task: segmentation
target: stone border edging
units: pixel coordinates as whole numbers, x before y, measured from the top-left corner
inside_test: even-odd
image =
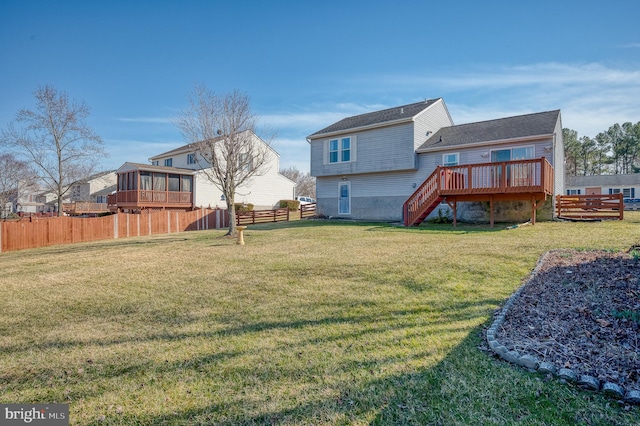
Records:
[[[573,383],[584,389],[595,391],[601,391],[611,397],[633,404],[640,404],[640,391],[632,389],[626,390],[617,383],[607,382],[601,386],[600,382],[597,378],[586,375],[579,375],[571,369],[565,368],[557,369],[553,363],[541,361],[529,354],[521,355],[516,351],[510,351],[496,339],[497,330],[505,321],[507,311],[511,308],[526,286],[539,272],[546,259],[553,250],[549,250],[541,256],[526,282],[512,294],[493,321],[486,333],[486,338],[489,348],[498,356],[504,360],[522,367],[532,372],[537,371],[544,374],[550,374],[564,382]]]

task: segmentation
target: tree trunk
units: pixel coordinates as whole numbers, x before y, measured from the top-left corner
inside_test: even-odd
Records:
[[[229,214],[229,226],[228,231],[226,235],[231,236],[235,236],[237,231],[236,230],[236,218],[235,205],[233,197],[225,197],[227,201],[227,210]]]

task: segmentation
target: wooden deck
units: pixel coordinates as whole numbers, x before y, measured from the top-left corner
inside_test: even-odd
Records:
[[[165,191],[143,190],[130,190],[126,191],[119,191],[115,194],[108,195],[108,203],[109,207],[112,211],[117,210],[121,211],[125,209],[134,210],[156,209],[169,210],[193,210],[193,205],[192,192]]]
[[[549,196],[553,195],[554,180],[553,175],[553,166],[543,157],[538,159],[462,165],[448,167],[438,166],[434,172],[423,182],[404,204],[404,226],[418,226],[443,200],[451,205],[454,211],[454,225],[456,220],[456,208],[457,202],[473,201],[490,201],[491,222],[493,226],[493,202],[508,200],[530,200],[532,204],[532,222],[535,223],[535,211],[538,202],[543,201]]]
[[[106,213],[110,211],[107,203],[76,202],[72,203],[63,203],[63,211],[67,214],[73,216],[81,215],[92,214]]]

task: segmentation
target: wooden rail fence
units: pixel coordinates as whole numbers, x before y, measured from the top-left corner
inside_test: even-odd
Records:
[[[256,210],[245,212],[236,212],[236,223],[238,226],[252,224],[269,222],[288,221],[290,217],[288,208],[278,208],[280,209],[266,210]]]
[[[559,218],[578,219],[592,220],[597,219],[604,219],[623,220],[624,216],[624,211],[623,194],[602,194],[600,195],[558,195],[556,198],[556,213]]]
[[[26,218],[16,221],[0,221],[0,253],[5,252],[54,245],[94,241],[99,240],[172,233],[195,230],[220,229],[228,227],[229,221],[227,211],[219,209],[200,209],[186,212],[178,211],[162,211],[139,214],[120,214],[94,218],[54,217],[48,218]]]
[[[316,215],[316,203],[308,203],[306,204],[301,204],[300,207],[300,215],[301,219],[304,218],[312,217]]]

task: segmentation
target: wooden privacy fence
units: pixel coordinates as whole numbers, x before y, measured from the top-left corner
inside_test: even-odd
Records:
[[[120,214],[94,218],[54,217],[50,218],[32,218],[15,221],[0,221],[0,253],[10,251],[62,244],[85,242],[108,239],[159,234],[166,234],[193,230],[220,229],[228,227],[229,221],[227,211],[219,209],[199,209],[186,212],[168,211],[162,211],[138,214]]]
[[[576,219],[614,219],[623,220],[624,209],[623,194],[580,195],[558,195],[556,198],[556,208],[557,216],[561,218]]]

